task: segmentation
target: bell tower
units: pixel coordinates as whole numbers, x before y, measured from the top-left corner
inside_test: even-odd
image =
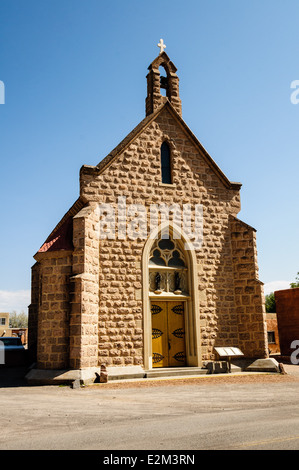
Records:
[[[148,68],[149,72],[147,76],[147,86],[146,109],[146,116],[150,115],[153,112],[168,99],[169,101],[180,116],[182,116],[181,101],[179,95],[179,79],[176,73],[177,69],[164,51],[165,46],[161,38],[158,46],[160,49],[160,55],[152,62]],[[160,73],[159,67],[165,69],[166,76],[162,76]],[[162,95],[161,90],[166,90],[166,97]]]

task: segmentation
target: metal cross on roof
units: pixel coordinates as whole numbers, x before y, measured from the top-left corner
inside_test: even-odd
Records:
[[[163,51],[164,53],[164,49],[166,48],[166,46],[163,41],[163,39],[160,39],[160,41],[157,46],[160,47],[160,55]]]

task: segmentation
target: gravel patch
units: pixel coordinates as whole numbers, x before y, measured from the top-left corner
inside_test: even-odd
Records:
[[[84,387],[88,389],[92,388],[113,389],[142,388],[157,387],[190,385],[203,386],[209,386],[223,384],[240,384],[263,383],[276,383],[299,382],[299,370],[297,375],[288,371],[286,375],[277,373],[256,373],[224,374],[195,377],[187,377],[150,379],[119,381],[104,383],[92,384]]]

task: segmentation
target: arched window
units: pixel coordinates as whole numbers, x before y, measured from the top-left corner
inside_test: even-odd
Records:
[[[168,144],[164,141],[161,147],[161,165],[162,183],[166,184],[170,184],[172,183],[171,172],[171,165],[170,150]]]
[[[188,268],[184,251],[180,243],[170,235],[168,239],[163,239],[161,235],[153,244],[150,252],[148,268],[149,268],[149,289],[150,293],[156,293],[158,286],[165,295],[174,294],[188,295]]]

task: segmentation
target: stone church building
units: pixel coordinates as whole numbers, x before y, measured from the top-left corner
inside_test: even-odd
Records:
[[[183,120],[177,70],[165,51],[161,52],[148,68],[145,117],[120,144],[96,166],[84,165],[80,171],[80,196],[62,218],[34,257],[35,263],[32,268],[32,297],[29,309],[29,346],[36,356],[36,369],[41,375],[68,371],[71,377],[88,377],[105,364],[109,376],[139,376],[154,369],[204,367],[216,358],[214,347],[239,347],[246,358],[267,358],[268,352],[263,286],[258,277],[255,229],[238,219],[241,183],[229,181]]]

